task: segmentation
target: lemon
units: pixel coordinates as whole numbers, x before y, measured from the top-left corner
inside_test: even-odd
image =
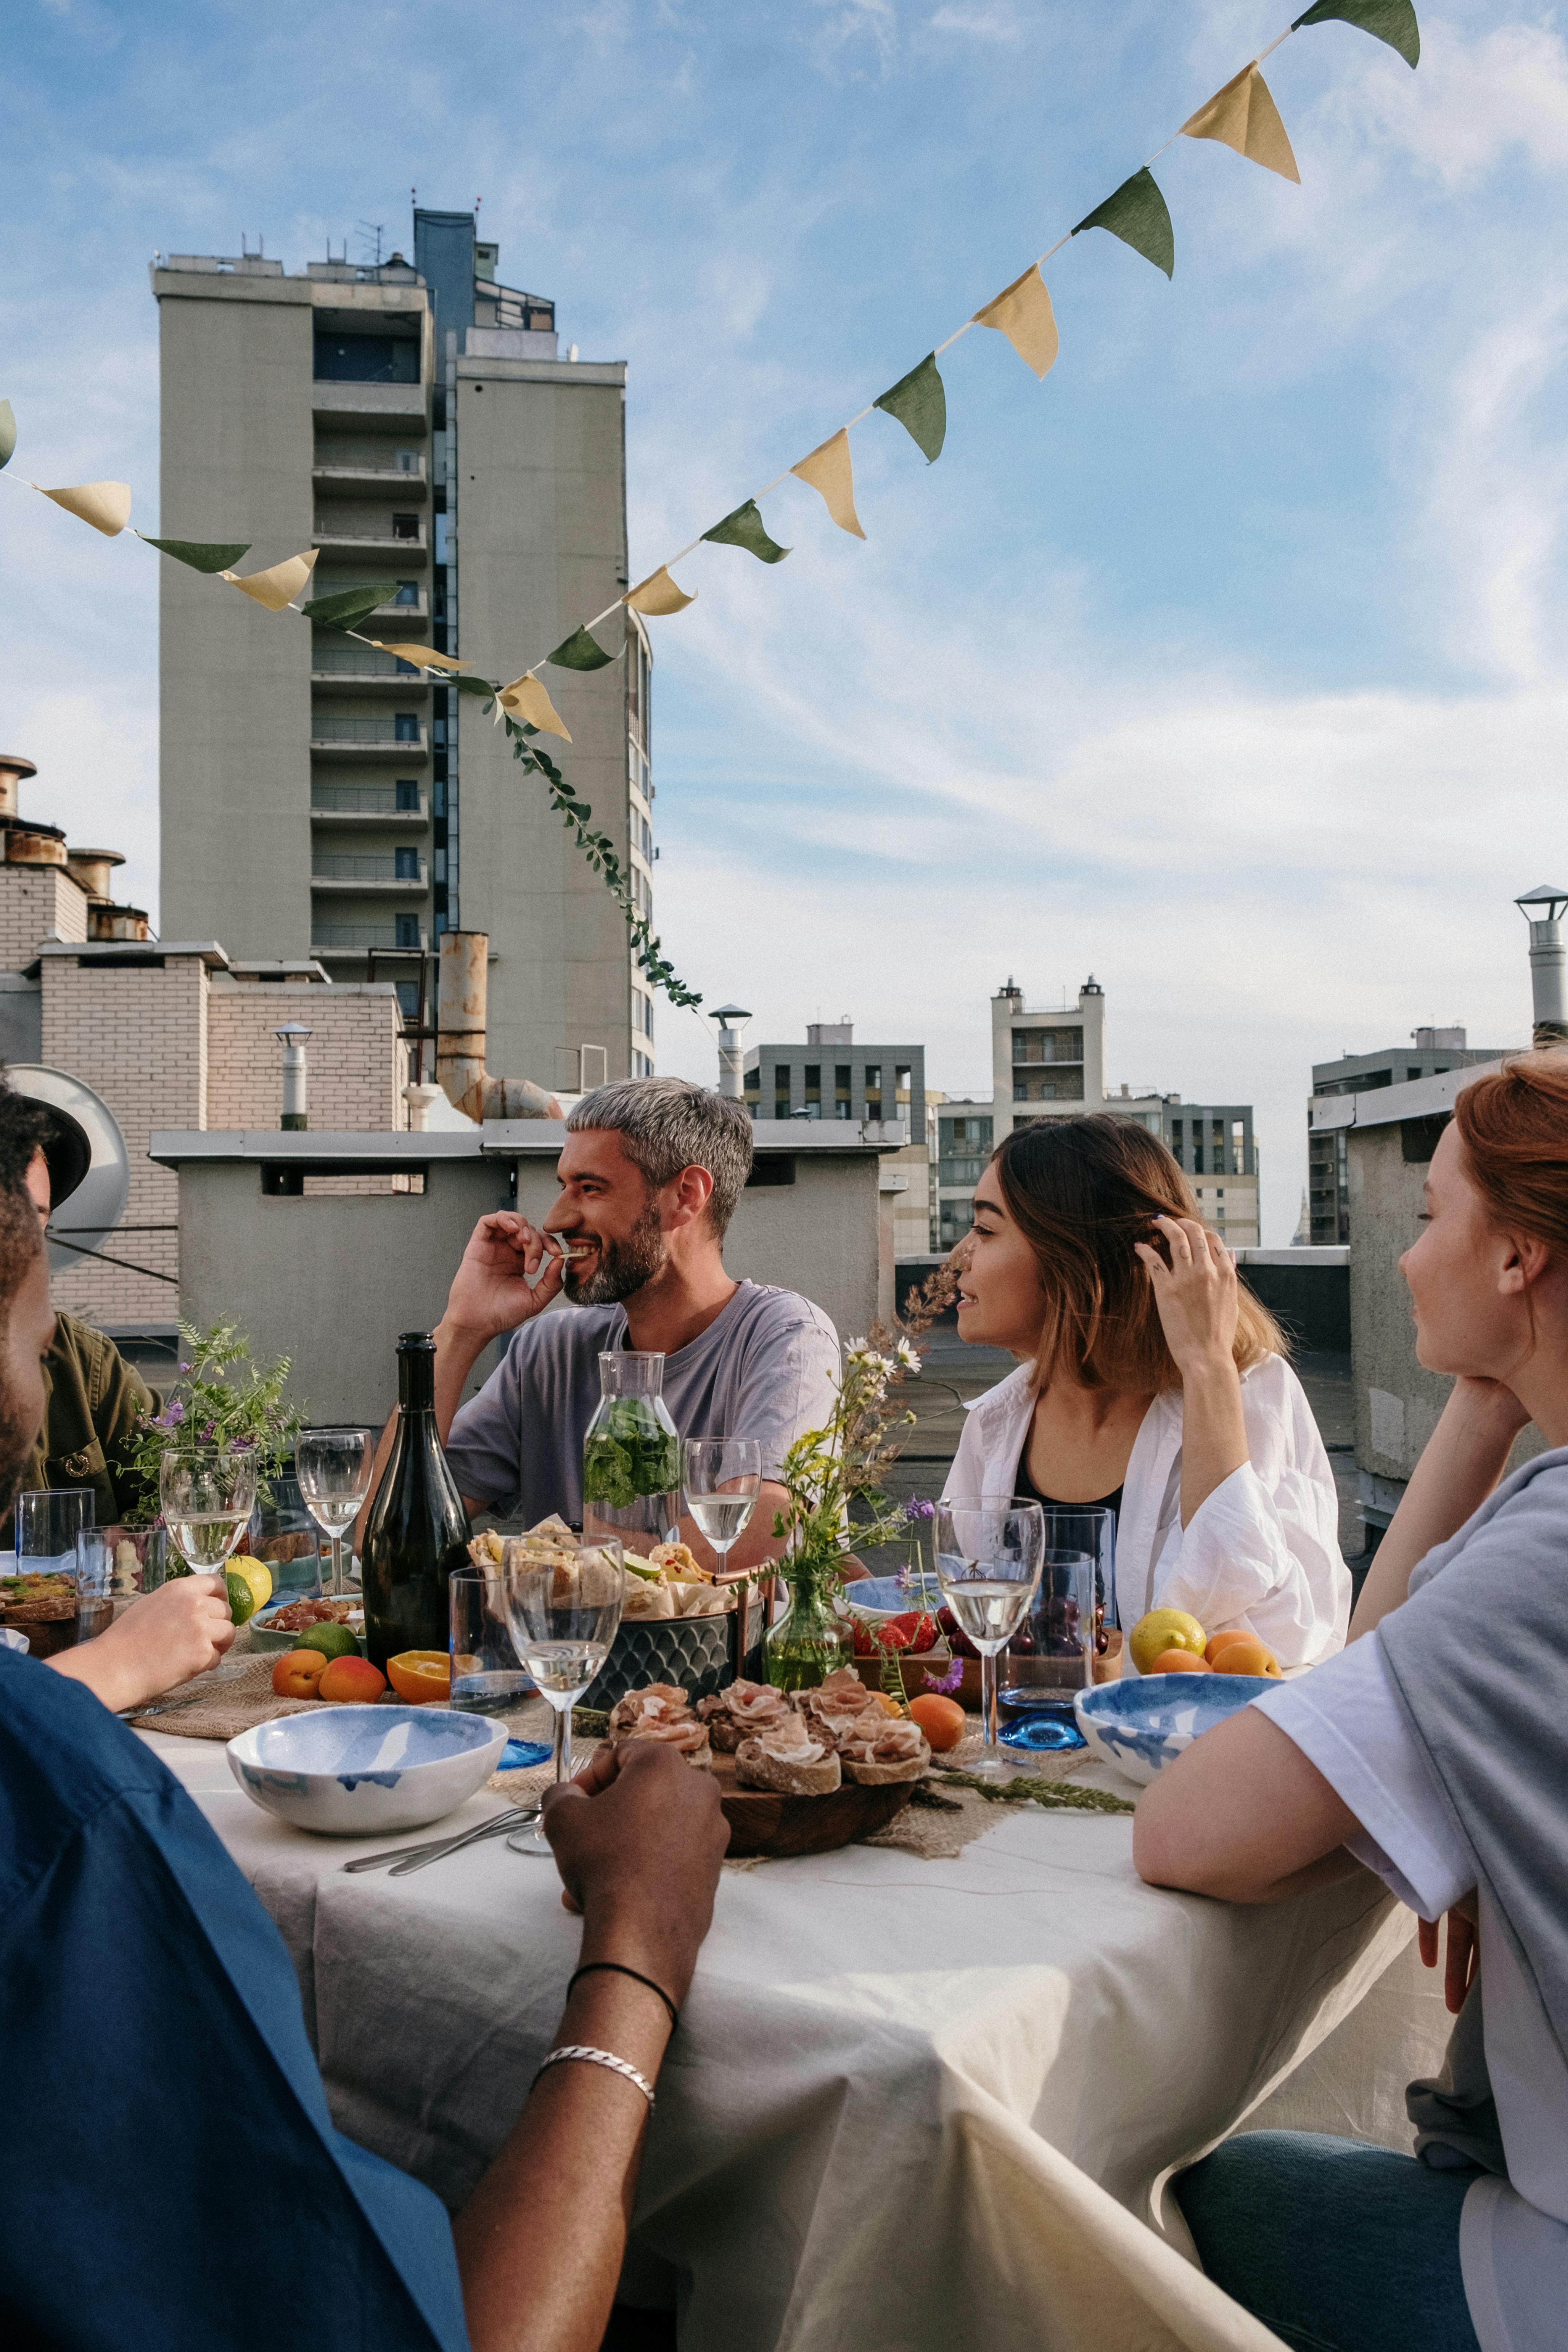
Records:
[[[252,1586],[245,1575],[231,1567],[226,1572],[226,1589],[232,1621],[237,1626],[244,1624],[254,1613],[258,1604]]]
[[[1207,1638],[1201,1624],[1191,1614],[1174,1608],[1160,1608],[1148,1612],[1136,1622],[1127,1643],[1135,1669],[1141,1675],[1148,1674],[1155,1660],[1166,1653],[1176,1650],[1187,1651],[1202,1661]]]
[[[273,1581],[269,1567],[262,1561],[243,1556],[233,1559],[230,1563],[230,1572],[242,1576],[249,1586],[254,1597],[254,1609],[258,1612],[267,1606],[273,1594]]]

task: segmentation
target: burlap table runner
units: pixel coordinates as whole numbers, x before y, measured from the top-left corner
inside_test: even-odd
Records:
[[[262,1653],[247,1660],[241,1673],[205,1682],[199,1689],[178,1687],[130,1719],[133,1728],[190,1738],[226,1741],[242,1732],[276,1718],[310,1710],[327,1703],[281,1697],[273,1693],[271,1677],[277,1656]]]

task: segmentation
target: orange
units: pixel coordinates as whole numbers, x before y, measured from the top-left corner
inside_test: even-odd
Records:
[[[1205,1647],[1205,1657],[1211,1665],[1216,1664],[1219,1657],[1226,1648],[1239,1642],[1250,1642],[1258,1638],[1243,1629],[1233,1629],[1216,1633],[1211,1636]]]
[[[868,1693],[870,1702],[879,1706],[884,1713],[891,1717],[900,1717],[903,1711],[895,1698],[889,1693],[879,1690]]]
[[[356,1703],[374,1703],[386,1688],[385,1677],[369,1661],[357,1656],[340,1656],[329,1662],[319,1684],[316,1695],[322,1700]]]
[[[1186,1650],[1173,1649],[1163,1653],[1154,1660],[1147,1670],[1149,1674],[1200,1673],[1210,1671],[1204,1659]]]
[[[1215,1672],[1224,1674],[1280,1677],[1280,1666],[1274,1654],[1256,1636],[1247,1636],[1230,1643],[1215,1662]]]
[[[312,1649],[289,1652],[277,1659],[272,1675],[272,1688],[276,1695],[291,1698],[316,1699],[320,1695],[319,1686],[330,1663],[320,1652]]]
[[[406,1703],[448,1702],[450,1695],[450,1663],[448,1654],[429,1650],[411,1650],[388,1659],[386,1674],[396,1695]]]
[[[944,1752],[956,1747],[963,1738],[967,1727],[965,1711],[956,1700],[937,1693],[924,1693],[910,1702],[910,1716],[924,1735],[933,1752]]]

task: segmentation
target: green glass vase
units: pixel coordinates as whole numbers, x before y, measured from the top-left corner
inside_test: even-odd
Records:
[[[837,1669],[854,1663],[853,1637],[847,1622],[837,1612],[830,1589],[833,1563],[786,1555],[777,1565],[789,1596],[788,1608],[768,1632],[765,1643],[769,1683],[783,1690],[814,1688]]]

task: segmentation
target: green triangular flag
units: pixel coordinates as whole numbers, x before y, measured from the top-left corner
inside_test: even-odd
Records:
[[[307,602],[299,609],[317,625],[351,629],[360,621],[391,602],[397,593],[397,583],[394,582],[365,585]]]
[[[548,663],[579,671],[592,672],[609,665],[616,656],[605,652],[585,627],[580,626],[546,658]]]
[[[8,462],[15,449],[16,437],[16,421],[11,404],[7,400],[0,400],[0,470]]]
[[[946,425],[945,391],[932,353],[872,404],[901,423],[930,462],[934,462],[943,447]]]
[[[442,682],[459,690],[493,698],[497,692],[496,687],[489,681],[470,676],[457,674],[447,678]]]
[[[1173,274],[1174,244],[1173,225],[1165,201],[1147,166],[1142,168],[1122,184],[1111,195],[1074,227],[1073,236],[1096,226],[1111,232],[1171,278]]]
[[[137,531],[134,535],[163,553],[205,574],[214,574],[236,565],[249,550],[250,543],[216,543],[186,541],[182,540],[156,538]]]
[[[772,564],[783,560],[791,551],[773,541],[766,530],[755,500],[748,500],[701,536],[706,541],[740,547],[763,562]]]
[[[1419,27],[1411,0],[1320,0],[1292,25],[1292,31],[1306,26],[1333,20],[1342,21],[1361,29],[1394,48],[1413,69],[1417,66],[1420,53]]]

